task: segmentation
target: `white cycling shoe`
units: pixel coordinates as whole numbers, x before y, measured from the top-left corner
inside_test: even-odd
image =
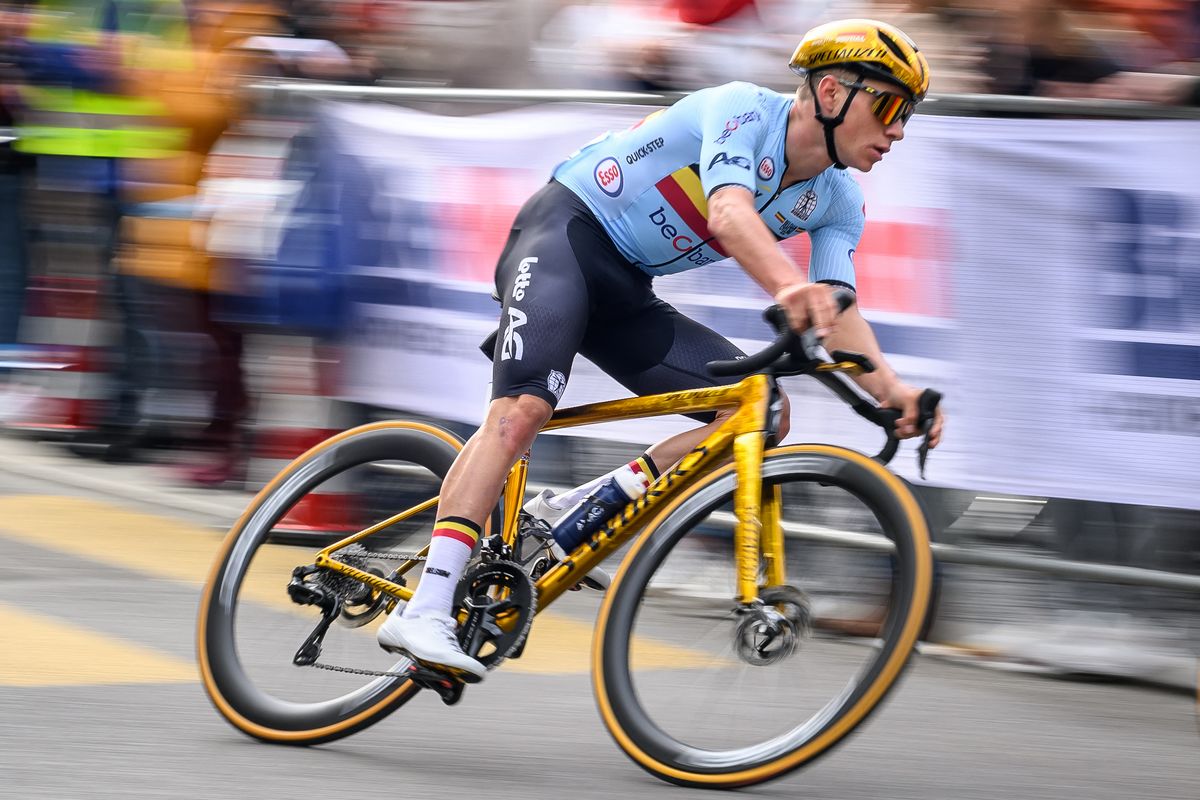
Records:
[[[531,516],[544,522],[551,528],[571,509],[559,509],[549,504],[547,500],[555,494],[552,490],[546,489],[531,499],[523,506],[523,510]],[[601,591],[607,590],[611,583],[611,577],[607,571],[598,566],[593,569],[580,581],[580,585]],[[551,538],[549,545],[549,549],[553,558],[561,562],[566,556],[565,551]]]
[[[487,670],[483,664],[463,652],[456,635],[456,623],[450,616],[428,615],[408,617],[396,612],[387,617],[377,632],[377,641],[384,650],[404,654],[423,664],[440,671],[450,672],[466,683],[475,683],[483,680]]]

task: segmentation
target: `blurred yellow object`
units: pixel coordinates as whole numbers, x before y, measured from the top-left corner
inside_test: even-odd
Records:
[[[207,0],[197,4],[187,70],[179,70],[167,63],[157,68],[139,68],[131,74],[141,92],[161,105],[169,122],[188,132],[180,151],[170,157],[126,165],[126,196],[134,205],[122,228],[122,246],[116,261],[118,270],[160,283],[202,291],[217,290],[211,260],[204,249],[207,221],[193,218],[191,210],[207,157],[221,135],[243,111],[236,91],[239,78],[249,71],[252,60],[247,53],[227,47],[232,43],[253,35],[268,35],[278,32],[277,12],[268,3]]]
[[[143,64],[148,50],[181,52],[187,42],[186,17],[178,0],[160,0],[136,10],[118,4],[113,6],[88,0],[42,0],[31,18],[24,38],[36,45],[62,45],[82,49],[80,57],[96,86],[87,88],[77,85],[24,85],[20,90],[26,110],[18,124],[17,150],[39,155],[134,159],[170,157],[184,146],[186,131],[167,122],[164,105],[124,85],[123,76]],[[183,66],[173,59],[155,59],[159,69]]]

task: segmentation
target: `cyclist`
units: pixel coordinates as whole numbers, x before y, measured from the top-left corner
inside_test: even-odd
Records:
[[[519,212],[496,269],[496,288],[502,301],[501,330],[495,346],[492,399],[483,424],[462,450],[445,479],[426,566],[411,600],[388,616],[377,635],[381,646],[474,683],[486,670],[458,646],[451,612],[453,595],[489,511],[495,507],[509,468],[530,446],[561,396],[578,352],[638,395],[716,385],[704,366],[711,360],[737,358],[743,354],[722,336],[688,318],[653,294],[652,278],[732,258],[784,309],[794,330],[817,329],[831,347],[866,353],[879,368],[857,381],[886,407],[903,409],[895,431],[901,439],[916,436],[918,388],[902,383],[883,357],[873,333],[855,307],[836,317],[831,287],[854,287],[853,255],[864,225],[863,196],[845,167],[867,172],[904,136],[904,126],[927,91],[931,74],[926,60],[906,34],[883,22],[853,18],[822,25],[804,35],[789,64],[803,79],[792,98],[746,83],[732,83],[696,92],[623,132],[606,134],[570,156]],[[725,419],[718,411],[701,427],[659,442],[639,459],[609,474],[626,486],[647,485],[660,469],[672,466]],[[802,231],[812,239],[808,279],[776,242]],[[551,512],[579,496],[536,499],[536,510]],[[939,442],[943,421],[939,412],[928,437],[932,447]]]

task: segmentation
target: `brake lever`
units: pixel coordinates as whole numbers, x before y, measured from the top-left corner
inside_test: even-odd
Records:
[[[942,398],[942,393],[932,389],[924,389],[918,400],[918,426],[921,432],[922,440],[918,448],[917,460],[921,479],[925,480],[925,468],[930,449],[929,442],[929,435],[936,417],[936,410]]]

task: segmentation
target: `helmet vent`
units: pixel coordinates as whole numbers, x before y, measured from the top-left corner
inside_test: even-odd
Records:
[[[897,42],[890,36],[882,30],[878,30],[878,36],[883,42],[901,62],[907,63],[908,57]]]

